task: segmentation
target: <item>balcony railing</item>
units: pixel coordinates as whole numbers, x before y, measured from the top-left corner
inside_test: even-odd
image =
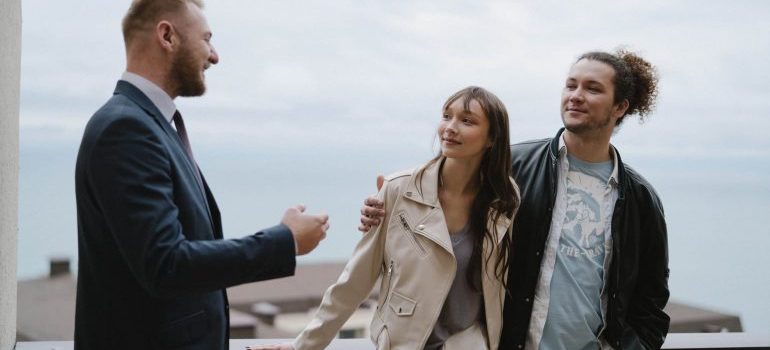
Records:
[[[663,349],[678,350],[713,349],[770,349],[770,334],[738,333],[671,333],[666,340]],[[18,342],[15,350],[73,350],[73,342],[68,341],[60,342]],[[336,339],[329,345],[328,350],[375,350],[374,345],[367,339]],[[279,343],[290,341],[285,339],[232,339],[230,343],[230,350],[244,350],[246,346],[250,345]]]

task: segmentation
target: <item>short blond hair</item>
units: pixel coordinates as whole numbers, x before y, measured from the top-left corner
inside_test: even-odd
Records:
[[[202,9],[204,5],[202,0],[133,0],[131,5],[122,22],[122,29],[124,40],[127,45],[134,37],[136,33],[150,29],[155,26],[162,16],[171,13],[177,13],[183,10],[189,2]]]

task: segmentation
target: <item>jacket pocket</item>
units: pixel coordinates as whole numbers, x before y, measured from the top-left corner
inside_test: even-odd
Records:
[[[164,348],[173,348],[192,343],[200,339],[204,338],[210,329],[208,316],[203,309],[193,314],[182,317],[163,326],[160,329],[156,334],[156,341]]]
[[[414,246],[420,253],[421,257],[427,255],[427,251],[423,244],[417,239],[416,234],[410,225],[409,220],[407,214],[402,210],[398,215],[399,224],[403,228],[405,235],[411,242]]]
[[[388,305],[397,316],[412,316],[417,302],[394,291],[391,294],[388,301]]]

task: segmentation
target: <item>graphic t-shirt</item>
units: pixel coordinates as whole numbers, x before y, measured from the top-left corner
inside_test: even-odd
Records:
[[[550,285],[550,298],[547,316],[540,345],[540,350],[579,349],[600,349],[598,335],[603,325],[601,298],[602,288],[604,284],[605,234],[607,210],[612,210],[611,206],[605,205],[611,196],[608,181],[613,169],[613,160],[600,163],[588,163],[568,155],[569,169],[566,181],[566,214],[562,226],[553,274]]]

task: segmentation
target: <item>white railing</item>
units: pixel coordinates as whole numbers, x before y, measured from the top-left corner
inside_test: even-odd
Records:
[[[714,349],[770,349],[770,334],[742,333],[673,333],[668,335],[663,349],[677,350]],[[59,342],[18,342],[15,350],[73,350],[73,344],[70,340]],[[367,339],[335,339],[327,350],[374,350],[373,344]],[[242,350],[249,345],[281,343],[289,340],[283,339],[232,339],[230,343],[230,350]]]

